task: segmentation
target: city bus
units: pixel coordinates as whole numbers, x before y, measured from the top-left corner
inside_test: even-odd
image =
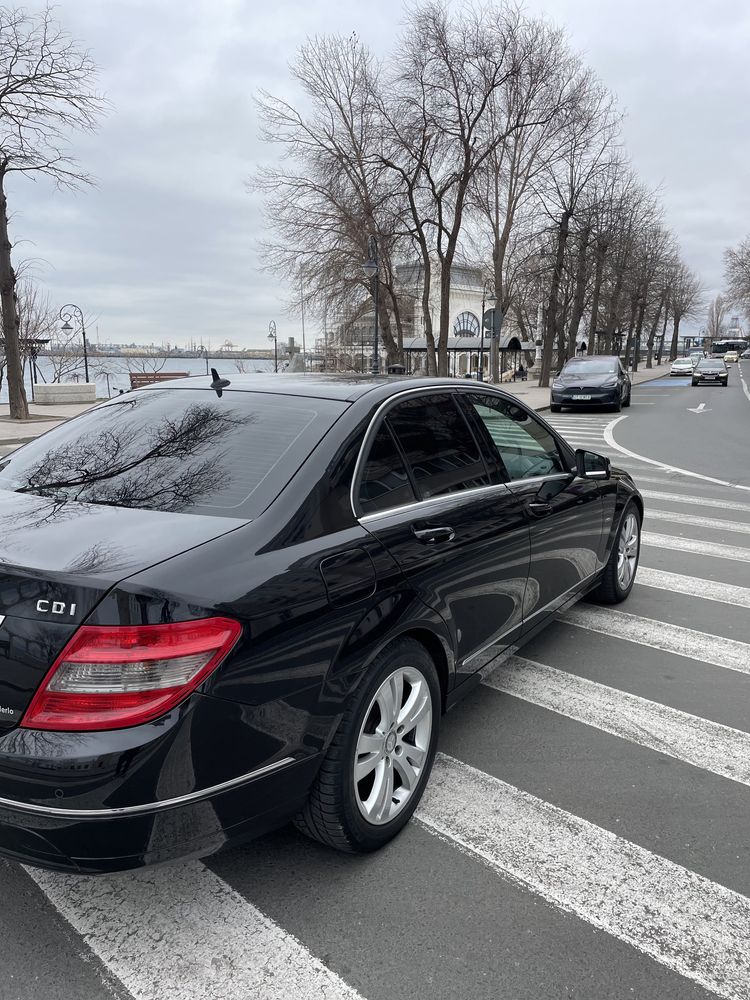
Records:
[[[747,340],[726,339],[714,341],[711,348],[711,356],[723,358],[726,353],[730,351],[735,351],[739,354],[748,349],[749,343]]]

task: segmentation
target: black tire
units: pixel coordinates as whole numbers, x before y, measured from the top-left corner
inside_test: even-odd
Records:
[[[691,385],[692,383],[692,387],[696,387],[700,384],[699,383],[697,380],[693,379]]]
[[[629,389],[626,399],[622,403],[623,408],[628,408],[631,404],[631,400],[632,390]]]
[[[560,413],[562,410],[562,406],[559,404],[550,404],[550,412],[555,413]]]
[[[353,853],[364,853],[376,850],[392,840],[409,821],[423,794],[433,763],[437,745],[441,707],[441,693],[437,672],[433,661],[423,646],[410,638],[395,641],[376,657],[363,684],[353,696],[327,752],[303,810],[294,819],[295,826],[306,835],[336,849]],[[366,779],[355,786],[354,767],[361,730],[376,708],[375,697],[388,677],[403,669],[416,671],[424,680],[431,704],[431,729],[425,758],[414,788],[391,822],[370,823],[361,810],[357,793]],[[394,759],[399,747],[410,746],[405,743],[396,745],[389,760]],[[398,774],[397,768],[393,766],[394,781]]]
[[[636,502],[630,501],[626,506],[622,514],[618,527],[615,541],[599,585],[592,594],[592,598],[600,603],[607,604],[615,604],[624,601],[629,595],[635,581],[640,555],[641,518]],[[623,586],[618,571],[618,560],[621,536],[630,515],[634,515],[637,532],[637,549],[631,575],[628,584]]]

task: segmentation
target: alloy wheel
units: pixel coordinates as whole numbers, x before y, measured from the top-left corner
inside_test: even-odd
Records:
[[[420,777],[428,758],[433,721],[431,692],[425,677],[417,668],[407,666],[398,668],[385,679],[371,700],[357,739],[353,765],[354,791],[359,810],[366,820],[375,825],[383,825],[393,820],[409,801],[420,783]]]
[[[635,513],[631,510],[627,515],[621,528],[618,543],[617,576],[618,584],[623,591],[627,590],[631,583],[635,573],[639,551],[639,532],[638,519]]]

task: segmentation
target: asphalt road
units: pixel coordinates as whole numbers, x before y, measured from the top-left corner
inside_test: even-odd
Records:
[[[647,504],[640,578],[628,602],[613,611],[583,602],[507,662],[445,719],[436,771],[417,818],[397,841],[375,856],[349,858],[318,847],[289,829],[213,858],[127,875],[89,880],[29,871],[0,862],[0,1000],[135,998],[139,1000],[391,1000],[395,995],[417,1000],[602,1000],[723,998],[749,1000],[750,986],[750,491],[709,481],[750,485],[750,404],[733,369],[729,388],[692,389],[678,381],[640,385],[625,415],[564,413],[550,418],[574,444],[606,453],[635,475]]]

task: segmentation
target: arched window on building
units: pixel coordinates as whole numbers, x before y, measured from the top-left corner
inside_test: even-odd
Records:
[[[469,311],[463,311],[456,319],[453,326],[453,335],[456,337],[478,337],[480,334],[480,322],[477,316]]]

